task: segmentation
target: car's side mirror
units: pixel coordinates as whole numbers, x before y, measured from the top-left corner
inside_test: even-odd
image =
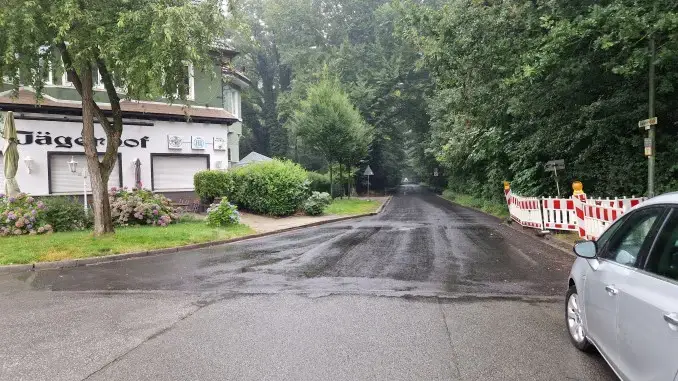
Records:
[[[574,244],[574,251],[577,256],[588,259],[592,259],[597,257],[597,246],[595,242],[591,241],[584,241]]]

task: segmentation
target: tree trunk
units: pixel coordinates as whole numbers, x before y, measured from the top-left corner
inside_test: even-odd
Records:
[[[79,76],[82,84],[82,108],[83,124],[82,137],[87,163],[87,168],[89,173],[92,191],[92,195],[94,218],[94,235],[98,236],[109,233],[114,233],[108,191],[108,182],[112,168],[105,170],[99,161],[94,128],[94,109],[92,83],[92,68],[88,65],[82,69],[82,71]]]
[[[343,168],[341,160],[339,160],[339,176],[340,194],[340,198],[343,199],[344,195],[344,190],[343,173]]]
[[[333,185],[333,174],[332,165],[330,162],[329,166],[330,182],[330,194],[331,198],[334,198]]]

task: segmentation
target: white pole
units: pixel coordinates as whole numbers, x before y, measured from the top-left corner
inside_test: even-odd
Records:
[[[560,198],[560,192],[558,178],[557,173],[557,169],[555,165],[554,168],[554,174],[557,187],[557,190],[558,198]]]
[[[368,189],[367,196],[369,200],[370,194],[370,175],[367,175],[368,178],[367,191]]]

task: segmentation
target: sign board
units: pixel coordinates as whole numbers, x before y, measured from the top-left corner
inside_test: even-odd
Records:
[[[434,171],[434,176],[437,177],[439,176],[439,172],[438,168],[435,168]]]
[[[646,130],[650,129],[650,126],[657,125],[658,123],[658,118],[656,117],[648,119],[639,121],[638,124],[639,128],[645,128]]]
[[[652,144],[652,140],[649,138],[645,138],[644,141],[644,148],[645,156],[651,156],[653,155]]]
[[[370,166],[368,165],[366,169],[365,168],[364,176],[373,176],[374,174]]]
[[[562,158],[561,160],[556,160],[548,161],[545,165],[545,170],[547,171],[551,171],[564,170],[565,168],[565,162]]]

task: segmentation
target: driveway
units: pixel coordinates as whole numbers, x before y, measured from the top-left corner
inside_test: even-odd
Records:
[[[615,380],[614,375],[599,355],[582,355],[569,344],[562,311],[567,274],[574,258],[481,213],[449,203],[416,186],[404,186],[380,216],[337,223],[224,246],[86,267],[0,276],[0,380],[500,380]]]

